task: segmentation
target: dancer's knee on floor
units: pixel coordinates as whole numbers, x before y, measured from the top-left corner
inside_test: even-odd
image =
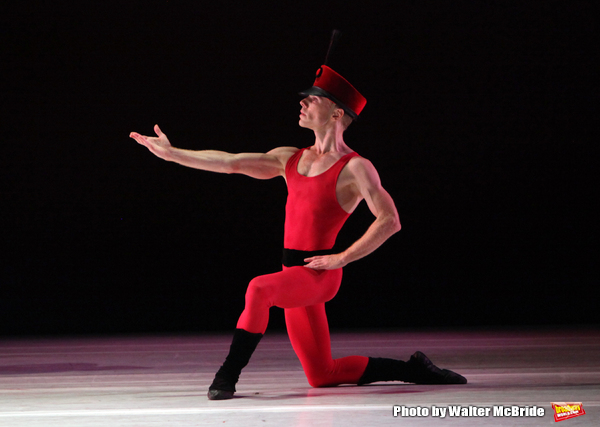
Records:
[[[339,384],[332,384],[331,380],[328,376],[322,375],[316,375],[312,374],[312,375],[307,374],[307,378],[310,386],[314,388],[334,387],[335,386]]]

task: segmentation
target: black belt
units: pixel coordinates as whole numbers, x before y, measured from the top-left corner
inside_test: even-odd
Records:
[[[316,256],[329,255],[334,253],[333,249],[326,250],[310,251],[305,251],[289,249],[283,249],[282,263],[285,267],[302,266],[307,264],[304,259]]]

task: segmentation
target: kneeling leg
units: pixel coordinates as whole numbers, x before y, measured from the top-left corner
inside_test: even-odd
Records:
[[[364,372],[369,358],[361,356],[349,356],[332,360],[329,330],[324,303],[305,307],[286,309],[285,314],[286,324],[291,343],[302,365],[310,385],[314,387],[334,386],[341,384],[357,384]]]

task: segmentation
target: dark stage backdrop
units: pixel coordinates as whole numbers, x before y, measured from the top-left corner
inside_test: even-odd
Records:
[[[0,111],[2,145],[0,179],[2,233],[0,267],[0,335],[167,332],[199,332],[232,329],[242,308],[245,288],[250,278],[279,269],[286,190],[283,179],[264,181],[192,170],[156,158],[128,137],[131,130],[150,135],[156,122],[178,148],[262,152],[281,145],[304,147],[313,143],[311,132],[298,127],[299,90],[309,87],[325,55],[333,27],[344,33],[330,63],[368,97],[362,118],[347,131],[347,144],[375,164],[399,211],[404,229],[372,255],[347,267],[341,291],[328,306],[331,328],[452,327],[596,323],[598,319],[592,289],[598,285],[593,180],[592,117],[597,115],[597,69],[592,66],[593,2],[562,1],[364,2],[360,5],[283,3],[167,1],[149,2],[43,2],[4,7],[0,17],[2,71]],[[349,220],[337,243],[345,247],[363,233],[373,218],[364,204]],[[281,311],[273,308],[272,328],[283,328]]]

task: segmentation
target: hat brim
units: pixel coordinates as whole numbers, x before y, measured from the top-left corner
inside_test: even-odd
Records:
[[[343,103],[335,97],[328,92],[317,86],[312,86],[312,87],[299,93],[302,96],[306,96],[311,95],[325,97],[329,99],[343,109],[352,119],[357,120],[358,115]]]

